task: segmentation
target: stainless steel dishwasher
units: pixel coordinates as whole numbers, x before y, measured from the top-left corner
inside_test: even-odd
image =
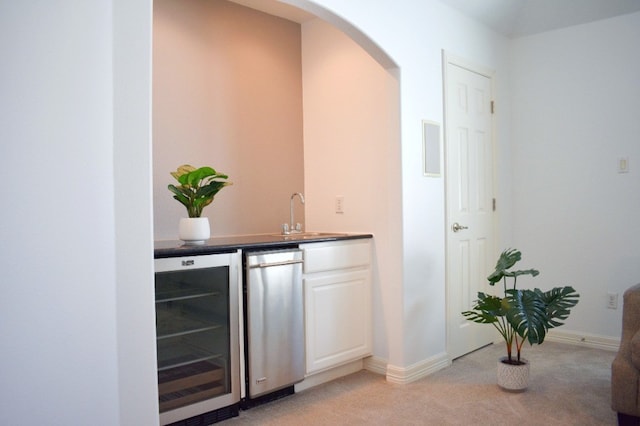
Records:
[[[245,287],[246,294],[247,380],[247,398],[254,399],[287,388],[293,393],[293,384],[303,380],[305,370],[302,271],[302,250],[289,248],[281,250],[246,252],[245,257],[246,278]]]

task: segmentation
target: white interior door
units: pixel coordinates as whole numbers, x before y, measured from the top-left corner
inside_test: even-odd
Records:
[[[469,310],[477,298],[477,291],[487,291],[488,286],[486,278],[493,269],[494,258],[493,149],[492,118],[492,78],[490,73],[479,71],[450,57],[445,57],[445,137],[447,216],[447,344],[449,356],[453,359],[492,342],[496,335],[492,326],[469,322],[461,315],[462,311]]]

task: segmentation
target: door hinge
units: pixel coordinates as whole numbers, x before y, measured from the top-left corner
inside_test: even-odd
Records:
[[[492,209],[495,213],[496,209],[496,200],[494,197],[492,200]]]
[[[495,103],[493,100],[490,102],[490,106],[491,114],[494,114],[495,112]]]

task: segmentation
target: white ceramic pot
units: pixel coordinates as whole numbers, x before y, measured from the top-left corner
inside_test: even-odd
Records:
[[[206,217],[201,217],[197,218],[181,218],[179,224],[179,239],[183,241],[187,244],[203,244],[206,240],[210,238],[210,230],[209,219]]]
[[[523,364],[519,365],[515,365],[504,363],[507,359],[507,357],[501,357],[497,363],[497,381],[499,386],[504,389],[510,391],[523,391],[528,387],[529,369],[529,362],[525,359],[521,358]]]

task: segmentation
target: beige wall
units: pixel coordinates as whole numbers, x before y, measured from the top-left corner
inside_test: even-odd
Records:
[[[208,165],[228,174],[234,185],[223,189],[203,214],[210,218],[212,235],[278,232],[280,224],[289,220],[289,195],[304,189],[302,126],[301,25],[225,1],[195,0],[155,0],[154,4],[153,65],[153,131],[154,239],[177,239],[177,225],[180,217],[186,216],[186,209],[174,199],[166,188],[173,179],[168,173],[183,163],[199,166]],[[304,210],[296,200],[296,219],[303,219]]]
[[[304,124],[305,156],[305,189],[307,197],[307,224],[310,229],[370,233],[375,234],[374,315],[374,354],[387,359],[389,344],[399,346],[398,336],[387,336],[384,314],[393,310],[393,303],[399,303],[401,279],[401,210],[399,103],[399,82],[348,36],[322,20],[316,19],[302,25],[303,50]],[[344,196],[344,213],[335,213],[335,196]]]

